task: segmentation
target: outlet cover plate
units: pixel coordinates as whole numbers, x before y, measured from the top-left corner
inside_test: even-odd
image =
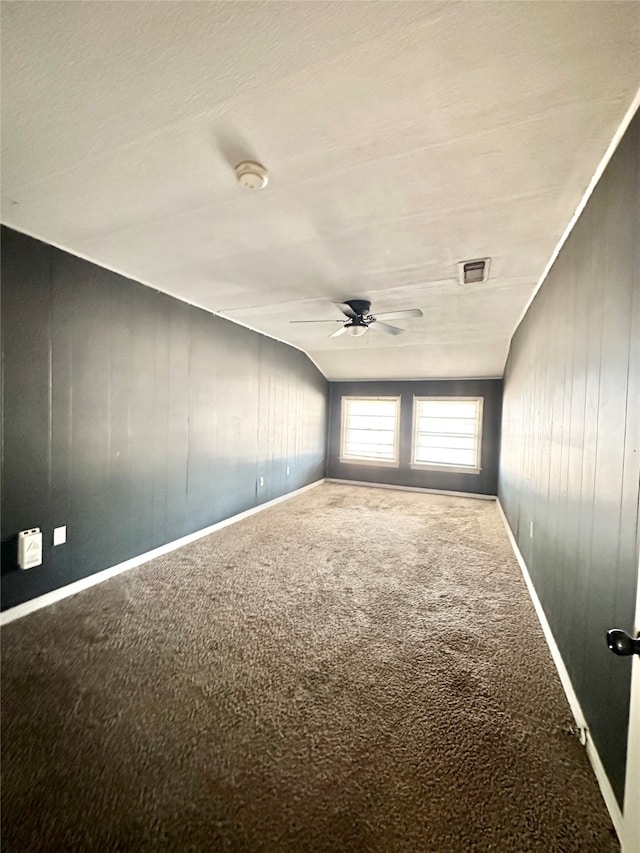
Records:
[[[61,526],[53,529],[53,546],[61,545],[66,543],[66,526]]]

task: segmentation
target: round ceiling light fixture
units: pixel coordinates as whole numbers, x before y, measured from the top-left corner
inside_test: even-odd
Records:
[[[266,169],[261,164],[251,161],[243,161],[235,167],[236,176],[240,184],[245,188],[251,190],[258,190],[267,186],[268,182],[268,174]]]
[[[346,325],[347,331],[351,336],[360,336],[367,332],[367,325],[361,324],[355,324],[353,325]]]

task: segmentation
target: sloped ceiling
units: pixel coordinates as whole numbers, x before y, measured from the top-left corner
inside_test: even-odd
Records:
[[[501,376],[510,338],[531,293],[640,84],[640,3],[608,2],[6,2],[2,3],[2,218],[5,223],[145,283],[291,343],[307,351],[330,379]],[[374,312],[420,306],[425,318],[399,322],[407,331],[395,339],[370,330],[363,338],[328,338],[333,324],[290,325],[289,320],[340,317],[332,302],[352,297],[371,298]],[[269,168],[270,184],[255,194],[238,187],[232,166],[249,157]],[[484,286],[460,287],[455,269],[458,260],[491,256],[491,278]]]

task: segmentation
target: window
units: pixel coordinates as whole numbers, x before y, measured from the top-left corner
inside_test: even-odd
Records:
[[[340,461],[347,462],[362,462],[398,466],[398,443],[399,397],[368,397],[364,398],[342,397],[342,437]]]
[[[480,473],[480,462],[483,398],[456,398],[414,397],[414,418],[412,467],[471,473]]]

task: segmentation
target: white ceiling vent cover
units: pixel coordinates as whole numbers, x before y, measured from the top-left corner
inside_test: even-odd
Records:
[[[459,279],[460,285],[484,283],[488,279],[490,264],[490,258],[483,258],[460,262],[458,265]]]

